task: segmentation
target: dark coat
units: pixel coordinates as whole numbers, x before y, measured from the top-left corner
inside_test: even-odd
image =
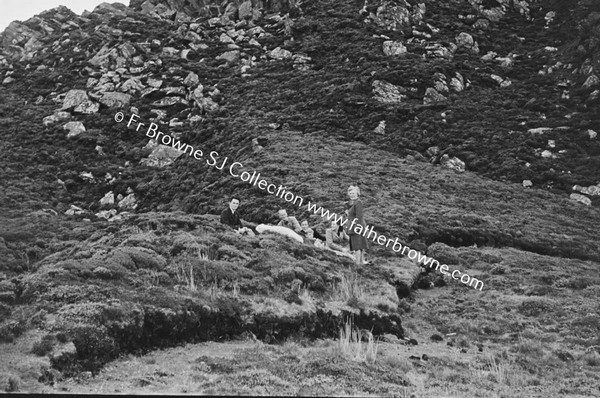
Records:
[[[359,232],[364,233],[366,226],[364,219],[363,208],[362,202],[358,198],[352,205],[349,210],[348,222],[351,224],[355,217],[357,220],[352,228],[352,231],[349,227],[348,235],[350,236],[350,248],[352,251],[357,250],[362,250],[367,248],[367,242],[365,237],[356,233],[353,229],[358,225],[362,225],[362,232],[359,227]]]
[[[225,224],[235,228],[242,228],[243,226],[239,216],[238,211],[234,212],[232,212],[230,208],[226,208],[221,214],[221,218],[220,220],[222,224]]]

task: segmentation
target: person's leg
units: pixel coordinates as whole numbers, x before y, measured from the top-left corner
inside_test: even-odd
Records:
[[[357,265],[362,265],[362,250],[357,250],[354,252],[354,256],[355,262]]]

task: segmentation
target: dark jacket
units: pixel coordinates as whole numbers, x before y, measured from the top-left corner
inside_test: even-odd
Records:
[[[221,214],[221,218],[220,220],[222,224],[225,224],[235,228],[239,228],[243,227],[242,223],[239,216],[238,211],[237,211],[233,213],[230,208],[226,208]]]

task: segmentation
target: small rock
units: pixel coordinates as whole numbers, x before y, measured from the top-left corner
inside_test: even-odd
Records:
[[[189,87],[197,86],[199,83],[199,79],[198,75],[193,72],[190,72],[185,79],[184,78],[183,84]]]
[[[115,201],[114,194],[112,191],[110,191],[100,200],[100,204],[104,206],[108,206],[113,205]]]
[[[427,88],[425,94],[423,101],[424,104],[429,104],[433,103],[447,100],[447,98],[443,95],[439,93],[436,89],[432,88]]]
[[[378,101],[383,103],[392,104],[402,103],[407,96],[402,94],[406,90],[385,81],[379,80],[374,80],[372,84],[373,89],[373,93]]]
[[[378,125],[374,130],[375,133],[378,134],[385,134],[386,125],[386,121],[385,120],[381,120]]]
[[[128,195],[124,198],[118,203],[119,208],[121,208],[127,210],[134,210],[136,209],[138,205],[134,193]]]
[[[235,43],[235,40],[230,37],[230,36],[225,33],[222,33],[219,38],[219,41],[222,43],[228,44],[229,43]]]
[[[547,150],[545,150],[541,153],[541,157],[546,158],[552,158],[556,156],[554,155],[553,155],[551,151]]]
[[[586,196],[580,194],[574,193],[572,193],[569,198],[578,202],[586,205],[589,206],[591,205],[591,199],[590,199]]]
[[[590,139],[596,139],[597,135],[597,134],[594,130],[589,129],[587,130],[587,134],[588,134]]]
[[[456,36],[455,40],[458,48],[463,48],[475,54],[479,54],[479,48],[477,43],[471,35],[465,32],[461,32],[460,34]]]
[[[44,126],[48,126],[52,124],[70,119],[71,115],[70,113],[62,111],[58,111],[51,115],[44,118],[43,121]]]
[[[459,158],[455,157],[450,158],[447,154],[444,154],[440,160],[440,163],[443,167],[448,168],[460,173],[464,172],[466,168],[465,163],[461,160]]]
[[[400,42],[392,41],[384,41],[383,44],[383,51],[385,55],[390,56],[395,56],[404,54],[407,52],[407,48]]]
[[[63,105],[61,110],[65,110],[76,107],[81,104],[89,101],[88,95],[85,90],[80,90],[74,89],[68,91],[63,100]]]
[[[457,72],[455,77],[451,79],[449,84],[452,89],[457,92],[459,92],[463,91],[465,87],[464,84],[464,80],[463,76],[459,73]]]
[[[13,77],[9,76],[4,79],[2,84],[5,85],[9,84],[15,81],[15,79]]]
[[[482,18],[478,19],[477,19],[473,25],[474,28],[479,29],[485,30],[489,28],[490,24],[490,21],[486,19]]]
[[[533,128],[528,130],[528,133],[535,134],[543,134],[547,132],[552,131],[553,129],[549,127],[541,127],[537,128]]]
[[[76,136],[86,131],[85,127],[82,122],[76,121],[73,121],[66,123],[63,127],[64,130],[68,130],[67,138],[71,138]]]
[[[280,48],[282,47],[277,47],[269,53],[270,57],[275,59],[280,60],[288,59],[292,57],[292,53],[290,51]]]
[[[533,186],[533,184],[531,180],[523,180],[522,185],[525,188],[529,188]]]
[[[148,78],[146,82],[147,85],[154,88],[160,88],[162,85],[164,80],[152,78]]]
[[[101,103],[110,108],[116,108],[126,106],[130,103],[132,98],[129,94],[117,92],[104,92],[102,96],[99,100]]]
[[[600,84],[600,79],[594,74],[593,74],[589,76],[583,84],[583,87],[588,88],[590,88],[599,84]]]
[[[228,62],[232,63],[237,62],[240,58],[240,51],[238,50],[231,50],[233,51],[228,51],[216,57],[216,59],[222,59],[227,61]]]
[[[77,106],[75,107],[74,112],[82,114],[93,114],[98,112],[100,107],[101,106],[97,103],[89,100],[83,102]]]

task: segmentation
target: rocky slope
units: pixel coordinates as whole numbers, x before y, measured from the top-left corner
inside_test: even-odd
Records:
[[[511,248],[551,257],[599,262],[600,145],[598,139],[600,6],[592,1],[404,1],[240,1],[151,0],[131,2],[130,6],[104,4],[79,17],[62,6],[8,27],[0,36],[0,168],[0,338],[15,342],[30,329],[41,328],[51,343],[50,366],[38,378],[48,381],[83,370],[95,371],[124,352],[139,352],[175,344],[252,333],[264,341],[279,341],[294,332],[309,337],[332,337],[350,313],[361,327],[402,337],[403,290],[399,282],[411,284],[416,267],[407,259],[375,244],[369,251],[376,265],[352,273],[348,262],[329,253],[278,238],[239,238],[215,222],[230,193],[240,195],[246,220],[273,223],[276,210],[282,207],[322,229],[326,222],[205,163],[214,150],[315,203],[341,213],[347,186],[356,182],[362,188],[369,225],[443,261],[470,272],[496,291],[505,287],[494,273],[508,260],[480,252],[481,246]],[[160,131],[206,152],[201,161],[148,138],[145,133],[151,121]],[[344,286],[365,285],[360,300],[344,294]],[[145,127],[125,126],[133,113]],[[122,123],[114,119],[119,111],[127,117]]]

